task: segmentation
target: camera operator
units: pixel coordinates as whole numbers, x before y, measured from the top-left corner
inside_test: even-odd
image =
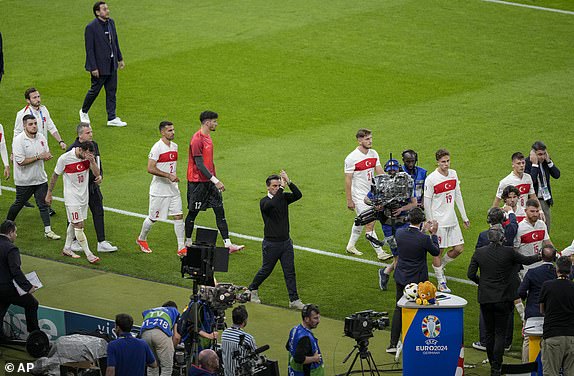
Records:
[[[198,358],[198,365],[192,365],[188,372],[188,376],[214,376],[218,375],[219,363],[219,359],[216,352],[210,349],[205,349],[200,352]]]
[[[386,291],[391,272],[396,268],[397,256],[398,256],[395,236],[397,229],[408,227],[407,215],[409,211],[417,206],[417,199],[413,191],[410,198],[398,201],[392,207],[388,208],[388,216],[384,215],[381,219],[382,228],[386,241],[390,248],[393,258],[393,262],[384,269],[379,269],[379,286],[381,290]],[[400,165],[398,160],[390,158],[385,164],[384,169],[387,174],[394,178],[400,170]],[[365,201],[369,205],[374,196],[370,191]],[[387,208],[379,208],[379,210],[383,210]]]
[[[233,325],[229,328],[224,330],[221,338],[222,354],[225,376],[235,376],[237,367],[239,366],[239,358],[245,357],[247,353],[247,349],[256,350],[256,345],[253,336],[243,331],[243,328],[247,325],[248,313],[244,305],[239,306],[234,308],[232,312]]]
[[[191,301],[183,312],[177,325],[177,331],[181,337],[181,341],[184,342],[187,354],[191,351],[193,336],[193,332],[196,320],[195,314],[196,310],[195,307],[197,304],[197,310],[198,316],[197,321],[198,329],[198,344],[199,352],[200,350],[212,347],[213,341],[217,340],[218,336],[218,332],[214,330],[215,328],[215,315],[208,303],[201,299],[200,298],[197,302]]]
[[[153,368],[148,371],[148,376],[164,375],[171,376],[173,368],[173,360],[175,351],[174,347],[179,343],[181,338],[177,330],[177,322],[179,315],[176,303],[172,301],[168,301],[160,307],[150,309],[141,313],[144,320],[141,326],[141,338],[149,345],[152,350],[162,372],[157,368]]]
[[[291,329],[288,340],[286,344],[286,348],[289,352],[288,373],[291,376],[323,376],[325,373],[323,360],[317,339],[312,332],[320,323],[320,314],[319,307],[314,304],[306,304],[301,311],[302,319],[302,323]]]
[[[417,207],[411,210],[408,217],[410,224],[408,228],[403,228],[398,230],[395,236],[397,244],[398,260],[394,276],[396,284],[396,301],[398,302],[403,295],[404,288],[407,284],[428,281],[427,252],[436,257],[440,253],[438,237],[436,235],[438,228],[438,221],[430,221],[425,223],[425,215],[422,209]],[[390,344],[386,351],[388,353],[396,353],[402,325],[402,311],[400,307],[396,306],[394,311],[391,329],[391,335]],[[423,231],[429,231],[431,236],[424,234]]]

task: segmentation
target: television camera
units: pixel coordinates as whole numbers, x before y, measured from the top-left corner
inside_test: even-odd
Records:
[[[238,366],[235,371],[235,376],[251,376],[255,375],[260,376],[278,376],[280,375],[277,361],[268,360],[265,356],[260,354],[269,349],[269,345],[265,345],[256,349],[252,349],[247,345],[243,343],[243,334],[240,338],[240,349],[234,351],[233,356]]]
[[[382,330],[389,326],[390,322],[387,312],[378,312],[371,310],[366,310],[364,311],[357,312],[345,318],[344,329],[345,336],[358,340],[366,339],[373,337],[374,330]]]

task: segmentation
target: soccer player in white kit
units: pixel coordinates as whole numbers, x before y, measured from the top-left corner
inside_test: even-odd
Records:
[[[168,121],[162,121],[159,126],[159,131],[163,137],[152,146],[149,156],[147,171],[153,176],[149,192],[149,215],[144,220],[140,234],[136,241],[143,253],[151,253],[147,240],[147,236],[153,225],[158,219],[165,220],[169,216],[173,216],[174,220],[174,228],[178,244],[178,255],[183,256],[186,254],[185,242],[185,226],[183,220],[183,215],[181,195],[178,185],[179,179],[176,174],[176,169],[178,157],[178,145],[173,142],[175,135],[173,123]]]
[[[6,136],[2,124],[0,124],[0,156],[4,165],[4,170],[3,174],[5,179],[9,179],[10,175],[10,167],[6,143]],[[2,193],[0,188],[0,190],[0,196]]]
[[[460,255],[463,251],[464,241],[455,211],[455,202],[463,221],[465,228],[470,228],[470,222],[466,214],[463,199],[460,188],[460,183],[456,171],[450,168],[450,153],[445,149],[439,149],[435,155],[438,167],[425,179],[424,200],[424,207],[427,220],[437,220],[439,227],[437,233],[441,252],[439,256],[433,257],[433,268],[437,279],[439,291],[446,292],[452,291],[447,286],[443,267]],[[451,248],[448,252],[443,252],[447,248]]]
[[[553,245],[550,239],[545,222],[540,219],[540,215],[541,213],[539,201],[536,199],[529,199],[525,204],[525,213],[526,217],[523,221],[519,223],[518,230],[514,242],[514,248],[521,254],[528,256],[539,254],[545,245]],[[541,265],[542,261],[529,265],[523,265],[523,268],[519,274],[522,280],[528,270]]]
[[[59,157],[53,174],[51,178],[45,200],[47,204],[51,204],[52,200],[52,193],[55,186],[60,175],[63,175],[64,183],[64,200],[67,216],[69,223],[67,230],[65,245],[62,254],[69,257],[76,258],[80,257],[71,250],[71,245],[75,237],[78,241],[88,260],[92,264],[96,263],[101,260],[90,251],[87,239],[84,232],[84,222],[87,218],[89,195],[88,187],[89,171],[90,169],[96,179],[100,176],[99,168],[94,156],[94,145],[90,142],[84,142],[78,147],[72,149]]]
[[[358,143],[358,147],[345,158],[345,186],[347,205],[348,209],[355,210],[357,215],[371,208],[363,201],[370,190],[373,176],[385,173],[384,172],[379,159],[378,153],[372,149],[372,132],[368,129],[361,128],[357,131],[356,136]],[[362,232],[363,226],[357,226],[353,224],[350,238],[346,248],[346,252],[357,255],[363,255],[356,247],[356,243],[360,237]],[[371,243],[377,254],[378,259],[385,260],[393,256],[382,250],[380,246]],[[366,233],[377,239],[373,221],[365,226]]]
[[[525,209],[527,200],[532,199],[537,200],[531,176],[524,173],[525,169],[525,157],[521,152],[517,152],[512,155],[512,167],[513,171],[499,182],[497,193],[492,206],[495,207],[499,207],[503,192],[506,187],[510,185],[514,186],[519,190],[520,194],[517,205],[516,216],[519,223],[526,218]]]

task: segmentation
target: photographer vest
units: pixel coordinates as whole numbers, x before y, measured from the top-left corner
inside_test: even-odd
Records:
[[[288,374],[294,376],[304,376],[304,365],[295,362],[294,357],[298,343],[304,337],[309,337],[312,349],[312,354],[318,352],[321,354],[317,340],[311,331],[300,324],[299,325],[291,329],[289,337],[288,346],[289,355],[288,370],[289,370]],[[318,363],[310,363],[310,376],[324,376],[325,374],[323,359]]]
[[[177,309],[173,307],[159,307],[151,309],[141,312],[144,320],[141,326],[140,334],[147,330],[156,328],[160,329],[169,337],[173,337],[173,328],[179,316],[179,313]]]

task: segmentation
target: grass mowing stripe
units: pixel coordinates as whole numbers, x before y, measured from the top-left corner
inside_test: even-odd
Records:
[[[294,244],[292,248],[299,250],[331,257],[367,264],[386,267],[389,264],[359,258],[317,249],[303,246],[299,246]],[[104,210],[123,215],[144,219],[149,216],[143,214],[137,213],[115,208],[104,206]],[[263,238],[232,232],[230,230],[229,234],[235,237],[259,242],[263,242]],[[471,281],[454,277],[447,277],[447,279],[453,281],[465,284],[477,286]],[[174,220],[164,219],[158,219],[155,221],[173,224]],[[15,188],[9,187],[1,187],[1,189],[6,191],[15,192]],[[213,230],[218,230],[210,227],[196,225],[195,227]],[[53,199],[64,203],[64,199],[59,197],[54,196]],[[429,273],[429,275],[434,277],[435,273]]]
[[[501,4],[527,8],[533,9],[564,14],[574,15],[574,11],[563,10],[559,9],[549,8],[531,5],[511,2],[499,0],[482,0],[482,1]]]

